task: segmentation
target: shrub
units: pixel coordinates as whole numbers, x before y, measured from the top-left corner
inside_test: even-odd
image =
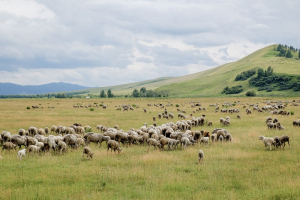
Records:
[[[30,107],[28,105],[26,109],[30,109]]]
[[[237,94],[243,91],[243,89],[241,85],[237,85],[239,86],[230,87],[232,88],[226,87],[224,88],[222,92],[222,94]]]
[[[88,132],[92,132],[92,129],[90,128],[88,129],[86,129],[86,134]]]
[[[176,103],[176,107],[179,107],[181,105],[177,104]]]
[[[134,104],[133,103],[132,107],[136,108],[136,105]]]
[[[254,91],[247,91],[246,94],[246,96],[256,96],[256,92]]]
[[[292,114],[290,115],[294,115],[294,111],[289,112]]]
[[[90,111],[94,111],[94,108],[90,108]]]

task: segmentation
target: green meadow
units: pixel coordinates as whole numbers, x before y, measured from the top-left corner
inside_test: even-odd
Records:
[[[268,130],[265,121],[266,117],[272,115],[268,112],[260,113],[253,111],[251,115],[247,115],[243,104],[252,110],[246,103],[259,103],[259,107],[265,106],[264,102],[268,100],[290,101],[299,99],[291,97],[265,98],[242,98],[238,97],[226,98],[209,97],[211,98],[128,99],[0,99],[0,131],[8,131],[15,135],[21,127],[27,130],[30,125],[39,128],[51,127],[53,125],[71,126],[74,122],[92,126],[92,132],[99,132],[95,127],[100,124],[111,128],[116,124],[126,132],[131,128],[139,129],[145,122],[149,125],[153,124],[152,117],[165,110],[148,104],[161,103],[165,106],[168,102],[173,105],[165,108],[176,115],[174,119],[157,119],[157,126],[170,121],[177,123],[177,109],[176,104],[180,104],[179,109],[186,111],[186,120],[190,119],[190,114],[196,117],[205,114],[205,120],[213,122],[213,127],[201,126],[192,128],[192,130],[207,130],[211,132],[215,128],[225,128],[233,135],[233,142],[216,143],[207,145],[196,144],[185,149],[181,148],[173,151],[148,149],[146,145],[121,146],[123,150],[120,154],[108,151],[104,142],[101,148],[91,142],[90,147],[95,154],[92,159],[82,158],[82,147],[75,150],[69,149],[65,155],[56,155],[52,152],[39,155],[26,155],[26,159],[19,161],[16,156],[18,151],[1,152],[0,169],[0,199],[130,199],[261,199],[299,199],[300,195],[300,139],[299,135],[300,127],[293,127],[292,122],[300,118],[300,107],[288,104],[285,110],[295,112],[292,116],[274,115],[286,129],[282,131],[274,130]],[[290,136],[291,147],[286,146],[285,150],[266,150],[262,141],[258,140],[260,135],[273,137],[284,135]],[[240,110],[241,119],[237,119],[237,113],[232,114],[219,112],[215,113],[215,107],[208,106],[213,103],[219,103],[220,107],[223,102],[241,102],[232,107]],[[117,107],[123,104],[134,104],[140,106],[133,111],[117,111]],[[79,104],[86,105],[107,104],[107,109],[94,107],[94,112],[87,108],[73,108]],[[191,107],[190,101],[199,101],[206,110],[193,113],[196,108]],[[231,123],[230,127],[224,127],[219,123],[219,119],[230,115]],[[197,155],[200,148],[205,152],[203,164],[198,164]],[[44,109],[25,109],[36,104]],[[144,113],[142,108],[147,108],[148,112]],[[54,105],[54,109],[48,108]]]

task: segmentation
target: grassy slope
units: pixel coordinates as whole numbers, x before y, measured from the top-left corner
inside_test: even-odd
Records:
[[[248,80],[244,81],[234,81],[235,77],[242,72],[248,70],[259,67],[265,69],[269,66],[273,68],[275,73],[280,73],[300,75],[300,61],[295,59],[289,59],[281,57],[274,57],[277,52],[273,51],[275,44],[264,48],[255,52],[248,56],[236,62],[227,64],[204,72],[198,73],[194,77],[194,79],[183,82],[163,86],[157,89],[157,91],[164,91],[172,96],[180,97],[197,96],[220,96],[222,91],[225,86],[232,86],[241,85],[245,88],[244,92],[237,96],[244,95],[247,90],[252,89],[257,90],[257,88],[250,88],[248,85]],[[262,91],[257,92],[258,95],[280,95],[284,96],[299,95],[299,92],[293,92],[289,91],[277,91],[269,93]]]
[[[148,89],[157,89],[157,91],[164,91],[172,96],[177,97],[221,96],[221,92],[225,86],[243,85],[245,92],[234,96],[244,96],[246,91],[250,89],[258,90],[255,88],[250,88],[248,85],[248,80],[236,82],[234,80],[236,76],[243,71],[259,67],[266,69],[269,65],[274,69],[275,73],[283,73],[300,75],[300,60],[290,59],[280,57],[276,57],[277,52],[273,51],[273,50],[276,45],[271,45],[255,52],[248,56],[236,62],[225,64],[215,68],[193,74],[180,77],[165,77],[133,83],[114,86],[102,87],[94,88],[85,90],[75,91],[73,92],[78,92],[86,94],[99,94],[101,90],[105,90],[112,89],[113,93],[119,95],[131,94],[134,89],[139,89],[144,86]],[[300,95],[296,93],[291,91],[276,91],[269,93],[263,91],[257,92],[258,95],[265,96],[276,95],[287,96]],[[297,57],[296,53],[293,57]]]

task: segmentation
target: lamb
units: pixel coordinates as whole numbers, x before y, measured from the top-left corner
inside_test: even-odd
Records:
[[[173,147],[174,145],[176,150],[178,146],[178,145],[180,142],[180,140],[170,139],[168,142],[168,150],[171,150],[169,149],[173,150]]]
[[[259,140],[262,140],[264,142],[265,146],[265,149],[268,145],[270,148],[271,151],[272,149],[272,145],[276,146],[275,145],[275,141],[274,138],[267,137],[261,136],[260,135]]]
[[[18,156],[19,160],[22,160],[23,155],[26,159],[26,149],[23,149],[18,152]]]
[[[83,156],[82,156],[83,158],[85,153],[87,156],[87,158],[90,158],[88,157],[93,158],[94,153],[92,151],[88,146],[85,146],[83,150]]]
[[[208,121],[207,124],[207,126],[213,126],[213,125],[212,121]]]
[[[158,149],[155,147],[158,147],[160,151],[161,149],[161,143],[160,145],[159,141],[155,140],[157,139],[150,138],[147,140],[148,148],[148,152],[150,147],[150,146],[154,146],[154,149]]]
[[[6,142],[3,144],[2,151],[5,149],[9,151],[12,149],[15,149],[16,150],[17,145],[16,145],[11,142]]]
[[[209,142],[209,137],[202,137],[200,140],[199,146],[202,144],[200,143],[204,143],[205,145],[205,142],[208,146]]]
[[[198,155],[198,165],[199,163],[200,165],[201,159],[203,163],[204,153],[202,150],[199,150]]]
[[[117,149],[119,154],[122,150],[120,147],[120,145],[117,141],[113,140],[109,140],[107,143],[107,154],[110,147],[111,149],[111,153],[113,149],[114,151],[114,153]]]

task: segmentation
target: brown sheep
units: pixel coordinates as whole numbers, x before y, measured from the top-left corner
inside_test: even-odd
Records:
[[[210,132],[208,131],[202,130],[200,131],[202,135],[202,137],[210,137]]]
[[[207,126],[213,126],[213,125],[212,121],[208,121],[207,124]]]
[[[122,150],[120,147],[120,145],[117,141],[113,140],[109,140],[107,143],[107,154],[109,150],[110,147],[111,149],[111,153],[113,149],[114,151],[114,153],[117,149],[119,154]]]
[[[289,146],[290,149],[290,145],[289,141],[290,137],[286,135],[284,135],[280,137],[279,140],[281,145],[283,145],[283,150],[285,147],[285,142],[287,142]]]
[[[83,158],[85,153],[87,156],[87,158],[90,158],[88,157],[93,158],[94,153],[92,151],[89,147],[85,146],[87,147],[84,147],[83,152],[83,156],[82,156]]]
[[[161,147],[164,151],[164,145],[167,145],[169,140],[170,140],[170,138],[164,137],[162,137],[159,141],[161,145]]]
[[[12,149],[15,149],[16,150],[17,145],[16,145],[11,142],[5,142],[3,145],[2,151],[5,149],[9,151]]]

